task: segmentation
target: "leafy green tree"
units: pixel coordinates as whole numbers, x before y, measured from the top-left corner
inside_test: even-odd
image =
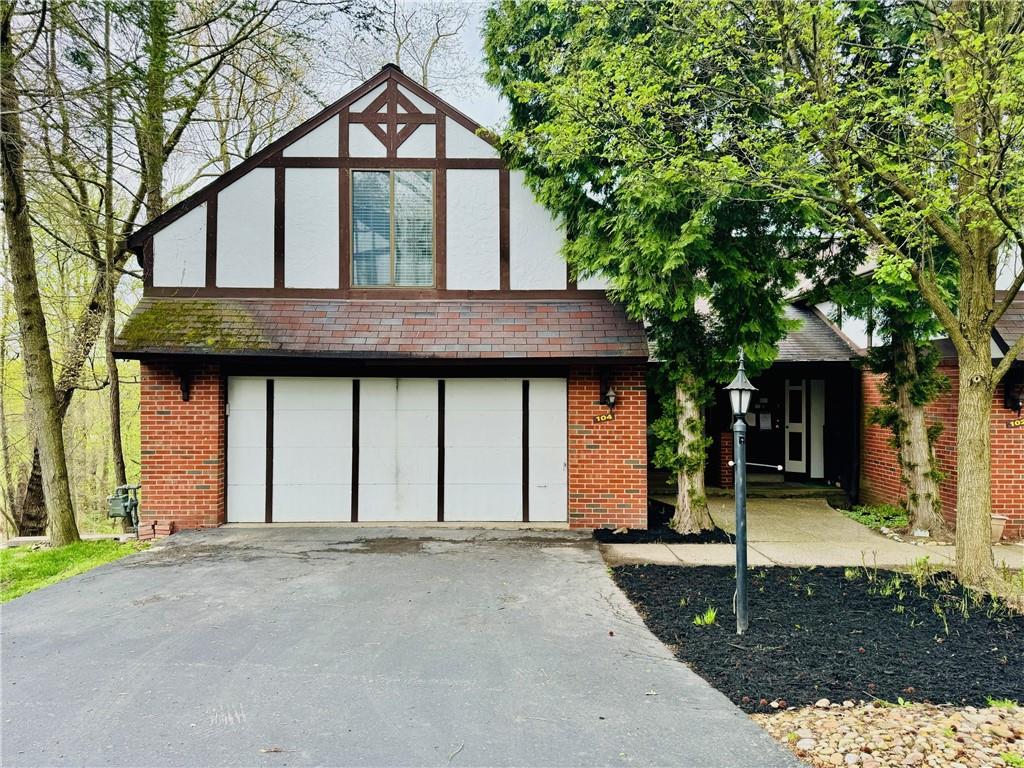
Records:
[[[645,320],[662,366],[664,416],[654,427],[663,442],[654,455],[657,463],[677,472],[677,504],[672,526],[683,533],[711,528],[703,482],[707,444],[702,409],[713,397],[715,385],[733,375],[738,345],[744,348],[754,372],[773,362],[777,342],[789,328],[782,315],[785,291],[795,283],[804,228],[801,206],[776,202],[733,183],[717,187],[672,159],[681,151],[688,158],[691,126],[674,118],[679,89],[669,58],[677,31],[661,26],[657,5],[625,3],[521,3],[507,0],[489,10],[485,23],[488,78],[511,103],[511,122],[503,137],[505,155],[523,170],[538,199],[563,220],[567,238],[564,254],[578,275],[602,274],[610,281],[612,292],[635,318]],[[706,148],[709,162],[719,155],[715,147]]]
[[[574,20],[553,30],[561,44],[547,46],[545,62],[536,58],[545,24],[520,14],[522,48],[492,40],[491,55],[555,74],[571,70],[574,81],[563,90],[568,114],[548,131],[549,154],[615,151],[592,126],[595,119],[614,119],[639,138],[646,175],[702,179],[706,189],[753,188],[778,200],[814,206],[824,227],[878,249],[880,278],[913,282],[958,353],[957,506],[957,572],[965,583],[988,582],[996,576],[989,543],[991,402],[999,382],[1024,349],[1022,338],[995,364],[990,351],[992,330],[1024,284],[1024,269],[1014,273],[1004,294],[995,290],[1000,267],[1024,249],[1024,4],[1019,0],[938,0],[934,2],[749,0],[680,0],[647,5],[633,13],[644,17],[641,31],[624,1],[581,7],[576,14],[604,44],[619,73],[602,92],[595,92],[606,71],[596,55],[592,72],[572,63],[594,46],[574,36]],[[538,86],[526,76],[511,92],[515,125],[532,109],[543,124],[546,98],[530,95]],[[932,255],[941,247],[949,251],[957,279],[954,302],[945,292]],[[660,145],[662,126],[676,126],[672,152]],[[597,116],[584,108],[592,99],[603,107]],[[576,128],[555,131],[575,119]]]
[[[948,387],[948,379],[937,370],[940,356],[933,340],[941,333],[941,327],[912,282],[898,283],[877,279],[873,272],[850,271],[849,266],[862,260],[842,263],[843,275],[826,279],[827,287],[819,290],[839,305],[841,313],[859,317],[865,320],[873,342],[864,361],[867,368],[883,377],[880,388],[884,403],[867,414],[873,423],[889,430],[900,468],[901,482],[906,490],[909,525],[914,530],[923,530],[934,536],[947,532],[938,489],[942,476],[936,462],[934,443],[943,429],[942,423],[927,418],[926,406]],[[953,289],[953,278],[946,276],[943,290]],[[853,244],[853,253],[861,250]]]

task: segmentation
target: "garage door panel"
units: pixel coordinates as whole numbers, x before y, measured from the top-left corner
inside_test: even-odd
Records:
[[[498,379],[460,379],[445,381],[445,519],[455,521],[514,521],[522,519],[522,380]]]
[[[266,404],[266,377],[230,377],[228,385],[228,399],[232,412],[243,411],[254,411],[265,412]]]
[[[264,485],[266,480],[266,450],[265,446],[253,447],[236,446],[229,448],[229,460],[228,464],[229,488],[238,485]]]
[[[518,521],[522,519],[522,484],[446,484],[445,493],[445,520],[458,522],[481,521]]]
[[[275,522],[299,522],[346,521],[350,520],[350,503],[351,489],[350,485],[334,484],[283,484],[274,486],[274,511],[273,518]]]
[[[537,522],[564,522],[567,518],[567,484],[532,484],[529,491],[530,507],[530,520]]]
[[[266,493],[265,486],[262,482],[258,484],[230,484],[228,491],[228,509],[227,518],[228,522],[265,522],[265,507]]]
[[[360,520],[379,521],[432,521],[437,519],[437,486],[435,482],[431,484],[360,484]]]
[[[228,522],[261,522],[265,520],[266,478],[266,422],[267,386],[265,378],[233,378],[228,380],[228,401],[230,410],[227,419],[227,462],[228,466],[227,517]]]
[[[490,412],[505,410],[516,410],[521,407],[522,379],[447,379],[445,384],[446,392],[446,412],[468,411],[473,413]]]
[[[360,402],[359,519],[363,521],[418,521],[437,520],[438,407],[437,379],[368,379],[360,381]]]
[[[566,521],[568,512],[567,471],[567,382],[563,379],[531,379],[529,391],[529,491],[530,519],[537,522]]]
[[[311,411],[316,412],[351,411],[352,399],[352,379],[304,377],[288,377],[275,379],[275,411]]]
[[[540,447],[531,445],[529,459],[529,479],[532,484],[544,485],[553,483],[560,484],[565,484],[566,480],[565,454],[564,449],[557,447]]]
[[[485,448],[522,446],[522,421],[521,408],[515,412],[497,411],[449,412],[446,404],[446,441],[450,439],[452,444]]]
[[[522,452],[520,447],[484,446],[447,446],[445,458],[445,472],[446,484],[482,485],[520,483],[522,478]]]
[[[352,423],[352,383],[350,379],[319,378],[278,378],[274,384],[274,407],[273,519],[277,522],[296,522],[349,520],[351,514]]]

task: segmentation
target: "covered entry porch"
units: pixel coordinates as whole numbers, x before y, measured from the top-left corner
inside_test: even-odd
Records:
[[[819,485],[843,489],[850,498],[856,498],[857,490],[861,414],[859,371],[849,362],[790,363],[780,362],[752,381],[757,388],[747,417],[749,480],[752,485],[786,484],[793,486]],[[713,443],[709,453],[707,482],[710,486],[731,487],[734,478],[729,463],[733,455],[732,418],[727,396],[720,392],[706,416],[707,432]]]

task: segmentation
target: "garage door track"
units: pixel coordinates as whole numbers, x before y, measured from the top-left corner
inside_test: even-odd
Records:
[[[158,547],[13,601],[2,608],[2,763],[6,766],[40,765],[263,766],[328,765],[554,765],[791,766],[795,761],[727,700],[675,659],[647,629],[611,580],[590,538],[566,532],[324,527],[230,528],[178,535]]]

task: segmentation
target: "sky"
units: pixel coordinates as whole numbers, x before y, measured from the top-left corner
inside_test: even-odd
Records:
[[[483,14],[486,7],[484,3],[471,3],[472,15],[462,34],[463,44],[470,59],[477,63],[480,75],[477,79],[479,84],[475,93],[467,94],[449,93],[443,95],[444,99],[481,125],[494,128],[507,117],[507,108],[497,93],[484,82],[482,75],[484,64],[482,32]]]

